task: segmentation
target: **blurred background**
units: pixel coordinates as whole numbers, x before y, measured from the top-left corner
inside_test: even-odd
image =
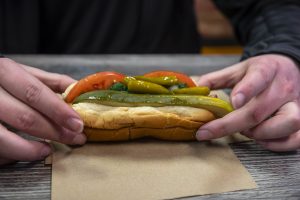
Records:
[[[14,0],[0,0],[0,52],[4,54],[101,54],[136,53],[140,54],[149,53],[155,54],[160,53],[201,53],[205,55],[210,54],[239,54],[243,51],[235,39],[231,25],[225,16],[219,11],[211,0],[140,0],[125,2],[121,0],[102,1],[98,0],[83,1],[79,0],[68,1],[50,0],[39,1],[35,0],[22,1]]]
[[[195,10],[197,21],[197,26],[198,30],[202,37],[203,43],[202,54],[242,54],[242,48],[235,39],[232,27],[231,27],[230,23],[227,19],[216,7],[211,0],[195,0]]]

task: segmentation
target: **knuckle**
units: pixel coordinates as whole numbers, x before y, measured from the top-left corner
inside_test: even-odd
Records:
[[[58,80],[60,79],[55,79],[59,81],[53,81],[55,82],[51,83],[51,89],[55,91],[60,91],[61,87],[60,89],[61,81]]]
[[[287,81],[284,85],[283,83],[282,93],[286,95],[296,94],[294,96],[295,98],[297,93],[296,91],[296,87],[295,89],[294,83],[293,83],[289,81]]]
[[[70,76],[63,74],[56,74],[60,77],[57,78],[62,79],[70,79]]]
[[[57,84],[57,88],[61,90],[66,89],[61,87],[65,84],[63,84],[65,80],[69,80],[71,78],[69,76],[65,75],[58,74],[57,77],[58,75],[57,81],[58,79]]]
[[[300,116],[298,115],[290,115],[288,120],[289,122],[289,127],[294,130],[296,130],[300,129]]]
[[[271,83],[272,78],[277,70],[278,66],[278,62],[268,58],[262,57],[258,58],[257,58],[250,62],[249,65],[251,66],[249,70],[254,71],[258,73],[262,79],[266,81],[266,83],[267,85],[270,81]]]
[[[10,59],[6,58],[1,58],[0,61],[0,77],[7,76],[7,67],[12,64],[14,63],[14,61]]]
[[[66,89],[65,86],[66,88],[65,84],[65,80],[67,80],[72,79],[69,76],[55,73],[54,72],[53,77],[55,81],[52,82],[54,83],[50,83],[54,85],[52,85],[52,89],[54,89],[56,91],[64,91]]]
[[[27,130],[31,130],[34,125],[36,120],[35,119],[34,115],[30,113],[24,113],[22,114],[21,114],[16,117],[17,123],[19,128],[26,131]]]
[[[248,117],[247,117],[250,123],[254,125],[258,124],[263,121],[264,117],[263,112],[264,110],[260,108],[257,109],[251,112],[248,112]]]
[[[56,73],[52,73],[51,76],[52,76],[54,80],[58,81],[67,77],[69,76],[61,74]]]
[[[273,67],[266,66],[263,64],[261,64],[254,70],[258,70],[257,71],[259,77],[259,81],[260,85],[265,87],[269,85],[270,85],[273,80],[275,74],[274,70],[270,69]]]
[[[202,78],[198,81],[198,85],[201,85],[199,84],[201,83],[205,83],[207,85],[211,88],[214,88],[216,84],[214,81],[214,80],[208,78],[208,77],[204,77]],[[202,85],[204,84],[201,84]]]
[[[33,104],[39,102],[41,94],[41,90],[42,90],[41,88],[32,83],[28,85],[25,89],[25,98],[28,103]]]
[[[225,79],[225,81],[223,85],[225,85],[223,86],[229,88],[232,87],[236,82],[236,77],[234,76],[230,76],[232,77],[228,77],[228,79]]]
[[[266,77],[268,74],[268,70],[264,63],[260,63],[262,64],[259,64],[257,68],[254,70],[257,70],[259,74],[263,77]]]
[[[248,95],[252,95],[254,92],[255,88],[253,83],[249,82],[250,83],[245,83],[243,86],[242,90],[243,94]]]
[[[276,67],[280,65],[279,61],[276,59],[270,59],[270,57],[268,56],[261,56],[257,57],[257,62],[263,65],[272,67]]]

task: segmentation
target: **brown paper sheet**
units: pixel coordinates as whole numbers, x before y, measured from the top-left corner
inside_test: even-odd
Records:
[[[227,143],[245,141],[249,139],[238,134],[226,137],[209,142],[168,142],[153,140],[143,140],[121,143],[91,143],[79,148],[73,149],[63,145],[55,144],[56,151],[51,159],[46,160],[48,164],[52,162],[52,200],[60,200],[71,199],[75,200],[87,199],[91,200],[106,199],[166,199],[225,192],[238,190],[255,188],[256,184],[248,172],[240,162]],[[226,94],[221,92],[217,92],[218,96],[222,98],[226,98]]]
[[[81,148],[63,151],[58,151],[54,154],[52,168],[52,200],[74,199],[87,199],[91,200],[95,199],[166,199],[223,192],[254,188],[257,186],[250,175],[234,154],[229,146],[220,144],[192,142],[187,143],[167,142],[161,142],[148,140],[136,142],[103,144],[88,144]]]

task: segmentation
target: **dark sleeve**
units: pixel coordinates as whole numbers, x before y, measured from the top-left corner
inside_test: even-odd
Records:
[[[215,0],[217,7],[229,18],[233,25],[237,37],[241,44],[244,45],[244,51],[242,57],[243,60],[256,55],[271,53],[278,53],[287,55],[295,59],[300,62],[300,0],[245,0],[241,1],[233,0]]]

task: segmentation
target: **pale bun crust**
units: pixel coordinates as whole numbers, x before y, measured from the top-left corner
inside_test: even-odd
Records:
[[[80,115],[84,122],[85,126],[84,133],[87,135],[88,141],[117,141],[135,139],[145,137],[152,137],[165,140],[195,140],[195,132],[205,123],[216,118],[214,116],[211,112],[203,109],[181,106],[175,106],[153,107],[146,106],[140,107],[114,107],[91,103],[79,103],[72,105],[73,109]]]
[[[88,139],[88,141],[100,142],[101,141],[123,141],[137,139],[141,138],[148,137],[164,140],[177,141],[186,141],[195,140],[195,134],[197,130],[198,129],[186,129],[179,127],[167,128],[163,129],[147,128],[130,128],[132,127],[117,129],[98,129],[86,127],[85,129],[85,133]]]

